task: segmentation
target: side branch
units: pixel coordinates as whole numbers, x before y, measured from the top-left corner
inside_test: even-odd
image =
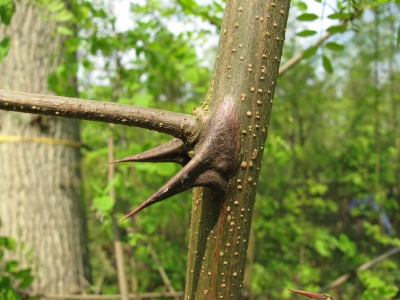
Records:
[[[297,54],[287,61],[284,65],[280,67],[279,72],[279,76],[281,76],[287,71],[295,65],[302,59],[304,54],[306,50]],[[308,48],[306,49],[309,49],[313,47],[317,47],[319,46],[333,34],[329,32],[326,32],[325,34],[316,41]],[[337,26],[340,26],[346,24],[346,20],[342,20]]]
[[[130,105],[82,99],[26,93],[2,90],[0,88],[0,109],[2,110],[61,117],[95,121],[139,127],[148,129],[168,134],[189,143],[193,142],[197,135],[199,130],[199,125],[192,115]]]
[[[325,286],[321,288],[318,292],[321,293],[328,290],[335,288],[339,286],[345,282],[350,278],[356,274],[356,272],[362,272],[391,256],[400,252],[400,247],[395,247],[390,250],[370,261],[364,264],[359,267],[354,271],[347,273],[341,276],[332,282]]]

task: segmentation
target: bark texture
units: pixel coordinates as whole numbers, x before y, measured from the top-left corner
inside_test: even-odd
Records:
[[[33,285],[34,292],[59,293],[73,293],[82,292],[89,274],[87,259],[86,240],[84,216],[79,200],[79,162],[80,158],[79,147],[79,124],[77,120],[56,119],[44,116],[6,112],[0,112],[0,193],[1,197],[0,216],[2,223],[0,234],[13,237],[26,249],[18,253],[16,259],[24,265],[35,266],[37,277]],[[19,1],[11,23],[5,32],[11,39],[12,45],[7,57],[0,66],[0,88],[11,90],[47,94],[51,94],[47,86],[47,75],[59,64],[62,57],[62,39],[55,34],[57,23],[43,19],[43,12],[23,1]],[[26,255],[32,249],[32,255]]]

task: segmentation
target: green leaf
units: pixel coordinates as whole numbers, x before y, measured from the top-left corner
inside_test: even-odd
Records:
[[[332,26],[327,29],[328,32],[332,34],[336,33],[340,33],[346,31],[346,26],[342,25],[335,25],[337,26]]]
[[[333,42],[329,42],[325,44],[325,47],[331,50],[336,51],[343,51],[345,47],[343,45]]]
[[[27,276],[25,276],[22,281],[19,285],[19,288],[22,289],[29,288],[27,287],[31,286],[32,282],[34,281],[35,277],[31,275]]]
[[[21,279],[25,277],[26,276],[30,275],[31,269],[24,269],[22,270],[21,270],[13,274],[15,275],[12,275],[16,278]]]
[[[12,3],[13,0],[0,0],[0,6],[5,6],[11,3]]]
[[[302,21],[313,21],[317,19],[318,19],[318,15],[310,13],[305,13],[297,17],[297,20]]]
[[[8,6],[4,5],[0,6],[0,23],[4,23],[5,25],[9,25],[14,12],[15,12],[15,6],[13,2],[12,2],[7,5]]]
[[[397,46],[399,46],[400,44],[400,26],[399,26],[397,34]]]
[[[7,291],[6,298],[8,300],[22,300],[21,296],[12,288],[11,288]]]
[[[58,26],[57,29],[57,33],[62,34],[68,36],[72,36],[74,33],[69,27],[63,26]]]
[[[307,8],[307,4],[303,2],[299,2],[297,5],[298,9],[301,11],[306,11],[308,7]]]
[[[97,197],[96,197],[93,202],[94,207],[99,210],[103,212],[107,212],[111,210],[111,209],[114,205],[114,201],[113,200],[110,196],[106,195],[101,196]]]
[[[391,298],[395,296],[396,296],[397,292],[398,292],[398,288],[395,286],[386,286],[378,288],[377,292],[379,296],[386,299]]]
[[[306,30],[302,31],[296,34],[297,35],[301,37],[306,37],[314,35],[318,32],[317,31],[311,30]]]
[[[332,252],[329,244],[324,240],[316,240],[314,245],[315,249],[321,256],[326,257],[330,257],[332,256]]]
[[[10,288],[11,286],[11,281],[9,277],[7,276],[2,275],[1,277],[0,275],[0,291],[4,289]]]
[[[12,272],[16,271],[16,270],[18,267],[18,262],[16,261],[10,261],[6,263],[5,269],[6,271],[11,273]]]
[[[323,66],[326,71],[331,74],[333,72],[333,68],[329,58],[327,56],[323,55]]]
[[[343,19],[341,20],[347,19],[351,17],[351,15],[346,13],[335,13],[327,16],[329,17],[327,18],[332,19]]]
[[[61,10],[66,7],[65,6],[64,3],[60,1],[54,1],[47,5],[47,10],[50,12],[57,12]]]
[[[4,247],[5,245],[6,249],[11,250],[15,250],[17,245],[16,241],[12,238],[8,237],[5,238],[5,242]]]
[[[74,16],[72,12],[65,10],[63,10],[57,14],[54,19],[58,22],[65,22],[71,20],[73,17]]]
[[[362,295],[362,300],[375,300],[377,299],[375,295],[370,291],[369,290],[365,290]]]
[[[311,47],[304,51],[303,56],[303,57],[301,58],[306,59],[311,57],[317,52],[318,48],[317,46],[312,46],[314,47]]]

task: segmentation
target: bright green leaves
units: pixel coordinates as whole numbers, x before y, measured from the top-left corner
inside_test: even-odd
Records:
[[[347,27],[344,25],[335,25],[337,26],[332,26],[327,29],[327,33],[328,32],[332,34],[339,33],[344,33],[342,32],[346,31]]]
[[[32,274],[32,270],[28,268],[29,269],[19,269],[19,264],[16,260],[7,261],[3,261],[5,252],[8,251],[15,251],[16,247],[16,242],[12,238],[6,237],[0,237],[0,300],[20,300],[22,299],[17,290],[22,289],[28,288],[32,283],[35,277]]]
[[[350,18],[351,16],[350,14],[341,12],[339,13],[334,13],[330,15],[326,16],[330,19],[334,19],[345,20]]]
[[[3,61],[7,54],[9,50],[11,43],[9,38],[4,38],[4,39],[0,41],[0,64]]]
[[[102,195],[95,198],[94,197],[93,204],[93,205],[95,208],[103,213],[110,212],[114,205],[114,201],[113,200],[110,196],[106,195]]]
[[[304,2],[301,2],[297,3],[297,6],[300,11],[306,11],[308,7],[306,3]]]
[[[178,3],[182,8],[186,15],[192,15],[200,17],[205,21],[209,22],[209,23],[220,27],[222,20],[222,16],[224,8],[219,1],[210,1],[210,4],[206,5],[199,5],[196,1],[192,0],[179,0]]]
[[[333,42],[329,42],[325,44],[325,47],[330,50],[335,51],[343,51],[345,47],[343,45]]]
[[[319,18],[316,14],[309,13],[305,13],[297,17],[297,20],[302,21],[313,21]]]
[[[14,239],[7,237],[0,237],[0,249],[4,248],[8,250],[15,250],[16,246],[16,243]],[[2,258],[0,255],[0,259]]]
[[[368,270],[368,271],[358,273],[358,277],[366,289],[362,294],[362,300],[374,300],[387,299],[391,299],[396,296],[399,289],[398,287],[387,282],[384,277],[378,276],[373,272]]]
[[[57,29],[57,33],[64,35],[71,36],[75,33],[68,27],[66,26],[58,26]]]
[[[355,242],[351,240],[350,239],[346,234],[342,233],[338,236],[340,237],[335,241],[336,246],[347,256],[350,257],[355,257],[355,256],[357,253],[357,246]]]
[[[12,17],[12,16],[15,11],[15,5],[13,1],[14,0],[0,0],[0,26],[2,23],[6,26],[10,24]],[[0,63],[3,61],[7,54],[9,50],[11,43],[9,38],[8,37],[4,37],[0,42]]]
[[[297,33],[296,35],[302,37],[306,37],[314,35],[318,32],[314,30],[304,30],[302,31]]]
[[[73,15],[70,11],[64,10],[63,10],[58,13],[57,13],[55,17],[54,16],[55,21],[60,22],[66,22],[72,20],[73,16]]]
[[[11,21],[12,16],[15,11],[15,5],[13,1],[14,0],[0,0],[0,24],[2,23],[6,25],[9,25]]]
[[[326,71],[331,74],[333,72],[333,68],[330,60],[326,55],[323,55],[322,58],[323,62],[323,66]]]
[[[316,237],[314,243],[314,248],[317,252],[317,253],[323,257],[329,258],[333,256],[335,248],[336,248],[335,244],[336,238],[328,233],[328,231],[324,230],[319,230],[316,235]]]

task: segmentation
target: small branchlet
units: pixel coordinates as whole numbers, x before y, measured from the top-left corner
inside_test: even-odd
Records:
[[[114,162],[137,162],[141,161],[152,162],[178,162],[184,167],[151,197],[134,210],[124,217],[121,221],[130,217],[145,208],[151,205],[189,189],[198,186],[202,186],[210,188],[217,193],[222,193],[226,190],[229,179],[236,165],[235,159],[239,152],[239,144],[237,136],[238,130],[238,117],[234,101],[231,96],[226,96],[222,102],[214,109],[210,116],[204,118],[205,123],[200,132],[199,136],[199,140],[192,144],[187,145],[178,139],[173,139],[165,144],[148,151],[119,160]]]
[[[309,298],[323,300],[333,300],[333,299],[330,295],[326,294],[315,293],[298,290],[291,289],[289,288],[284,288],[292,292],[305,296]]]

